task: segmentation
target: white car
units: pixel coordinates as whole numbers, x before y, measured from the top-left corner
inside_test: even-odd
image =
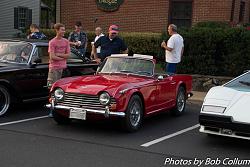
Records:
[[[210,134],[225,136],[246,139],[250,140],[250,71],[245,73],[221,86],[217,86],[210,89],[205,98],[203,103],[199,117],[200,128],[200,132]]]

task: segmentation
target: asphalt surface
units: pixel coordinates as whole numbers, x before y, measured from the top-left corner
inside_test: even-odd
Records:
[[[92,167],[142,167],[183,166],[199,166],[193,163],[195,159],[204,160],[201,166],[223,166],[222,161],[236,158],[245,160],[250,158],[250,153],[249,149],[250,141],[238,139],[219,137],[213,137],[199,133],[197,125],[199,112],[202,102],[192,100],[187,102],[186,113],[179,117],[174,117],[167,113],[160,114],[146,119],[143,123],[143,127],[136,133],[127,133],[121,130],[119,125],[119,121],[89,121],[85,122],[73,121],[70,125],[62,126],[56,124],[53,119],[46,117],[49,111],[44,108],[42,103],[27,104],[15,107],[12,112],[5,116],[0,118],[0,167],[76,167],[81,166]],[[167,138],[164,140],[146,147],[141,145],[155,140],[165,136]],[[34,120],[28,120],[31,118],[37,118]],[[171,158],[172,162],[168,162]]]

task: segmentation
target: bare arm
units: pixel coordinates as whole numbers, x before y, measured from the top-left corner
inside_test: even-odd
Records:
[[[182,47],[181,54],[182,57],[184,52],[184,47]]]
[[[92,49],[92,53],[94,57],[94,59],[95,59],[99,58],[97,56],[97,50],[95,46],[93,44]]]
[[[54,54],[58,57],[65,59],[67,59],[68,58],[70,54],[69,53],[67,54],[59,53]]]
[[[97,55],[96,57],[96,49],[94,45],[91,45],[91,57],[92,59],[96,59]]]
[[[92,52],[94,57],[94,61],[95,59],[97,63],[101,63],[101,59],[97,57],[97,50],[95,46],[93,44],[92,48]]]
[[[77,46],[77,42],[73,42],[73,39],[71,37],[73,33],[72,31],[69,35],[69,36],[68,40],[70,45],[73,46]]]
[[[77,46],[77,42],[73,42],[69,41],[69,44],[72,46]]]
[[[54,54],[56,53],[51,53],[50,51],[49,56],[50,54],[50,59],[53,60],[59,61],[60,60],[64,60],[64,58],[59,57]]]
[[[170,51],[170,52],[174,49],[167,46],[165,41],[164,41],[160,44],[162,45],[160,46],[166,50]]]

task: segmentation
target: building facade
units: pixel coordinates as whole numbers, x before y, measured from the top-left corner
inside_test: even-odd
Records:
[[[32,23],[37,24],[39,25],[40,21],[40,0],[16,0],[12,1],[8,0],[1,0],[0,3],[0,38],[8,38],[13,37],[23,29],[28,26]]]
[[[160,32],[167,27],[168,23],[174,23],[180,26],[190,27],[191,26],[198,22],[205,21],[220,21],[231,22],[235,24],[249,23],[250,7],[250,0],[134,0],[136,1],[128,0],[57,0],[57,22],[61,22],[65,24],[67,28],[73,28],[75,21],[82,21],[85,30],[93,31],[96,26],[100,26],[107,29],[108,25],[113,24],[119,25],[122,31],[145,32]],[[117,7],[111,10],[112,5]]]
[[[53,20],[51,14],[52,16],[52,10],[54,10],[43,2],[43,0],[11,0],[13,1],[7,0],[0,0],[0,38],[10,38],[20,36],[19,34],[23,32],[28,28],[29,28],[30,24],[36,24],[42,28],[50,28],[50,24]],[[50,3],[53,2],[55,3],[55,0],[49,0]],[[25,35],[25,33],[22,34]]]

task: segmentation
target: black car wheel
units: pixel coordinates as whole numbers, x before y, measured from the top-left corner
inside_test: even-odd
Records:
[[[10,108],[11,98],[10,93],[9,93],[7,88],[3,86],[0,85],[0,116],[4,115],[9,109]]]
[[[185,88],[181,86],[182,87],[179,87],[176,98],[176,103],[175,107],[171,110],[171,112],[173,115],[178,116],[182,114],[185,110],[186,102],[186,93]]]
[[[61,115],[55,111],[52,111],[52,114],[55,121],[60,125],[65,125],[70,123],[71,121],[72,120],[66,117]]]
[[[130,100],[127,107],[126,111],[126,115],[124,119],[123,120],[123,126],[124,130],[129,131],[127,132],[132,132],[137,131],[140,127],[142,123],[143,111],[143,107],[141,99],[138,95],[133,95]]]

